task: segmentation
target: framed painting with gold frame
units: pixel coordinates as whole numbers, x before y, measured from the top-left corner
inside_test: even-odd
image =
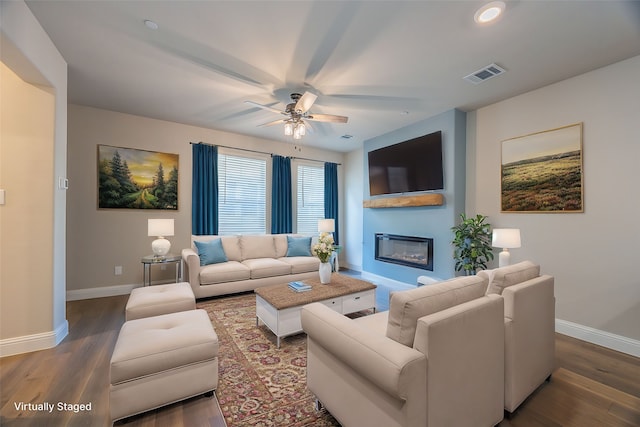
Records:
[[[501,212],[558,213],[575,213],[584,211],[584,202],[582,132],[582,122],[558,128],[517,137],[502,141],[501,174]]]

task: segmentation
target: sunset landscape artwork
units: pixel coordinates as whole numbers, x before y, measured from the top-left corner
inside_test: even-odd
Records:
[[[502,142],[501,187],[501,212],[583,212],[583,183],[582,122],[560,128],[509,139]]]
[[[151,209],[178,210],[178,166],[179,158],[177,154],[157,152],[138,149],[98,145],[98,208],[133,209]]]

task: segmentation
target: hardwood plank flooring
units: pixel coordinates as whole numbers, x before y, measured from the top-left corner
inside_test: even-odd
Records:
[[[128,296],[119,296],[66,303],[70,333],[61,344],[51,349],[0,359],[0,426],[111,426],[109,415],[109,362],[118,332],[124,321],[124,307]],[[503,427],[567,427],[640,426],[640,359],[565,336],[556,333],[556,351],[557,367],[551,379],[532,394],[510,418],[506,418],[499,425]],[[142,427],[169,426],[201,426],[224,427],[225,423],[215,398],[197,397],[118,422],[115,426]],[[51,414],[40,411],[20,410],[14,406],[20,403],[91,403],[91,411],[78,412],[54,410]]]

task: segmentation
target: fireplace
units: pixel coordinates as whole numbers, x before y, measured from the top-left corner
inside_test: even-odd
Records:
[[[420,237],[395,235],[380,233],[375,233],[375,259],[381,261],[433,271],[433,239]]]

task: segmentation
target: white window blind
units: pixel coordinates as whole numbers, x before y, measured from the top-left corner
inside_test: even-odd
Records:
[[[318,220],[324,218],[324,166],[314,166],[303,164],[297,166],[297,232],[301,234],[317,234],[318,226]]]
[[[264,234],[266,230],[266,185],[267,165],[266,160],[255,158],[224,154],[218,155],[219,203],[219,235],[240,234]]]

